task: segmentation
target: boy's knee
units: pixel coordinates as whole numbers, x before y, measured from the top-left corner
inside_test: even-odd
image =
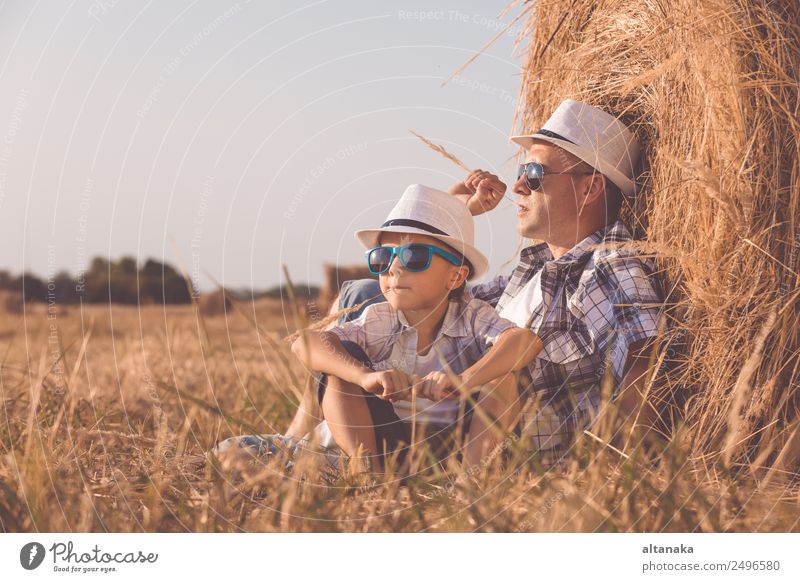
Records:
[[[373,364],[370,360],[368,355],[359,344],[348,340],[343,340],[341,343],[343,348],[348,352],[350,356],[362,363],[366,368],[374,369]],[[338,380],[335,376],[331,376],[325,373],[319,373],[316,380],[318,404],[322,405],[326,391],[331,379]]]

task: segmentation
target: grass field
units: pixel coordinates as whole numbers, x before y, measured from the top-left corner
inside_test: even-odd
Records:
[[[462,468],[450,463],[446,472],[429,467],[420,449],[417,472],[403,482],[392,478],[380,483],[349,473],[316,477],[313,456],[301,461],[287,477],[277,465],[260,468],[220,467],[204,454],[220,439],[247,432],[275,432],[286,428],[307,375],[281,339],[296,329],[296,321],[276,300],[260,300],[255,304],[241,304],[227,316],[199,317],[192,306],[169,307],[73,306],[49,310],[44,304],[28,306],[24,314],[0,314],[0,398],[0,529],[7,531],[167,531],[659,531],[800,531],[800,496],[780,472],[725,465],[714,458],[690,457],[691,427],[681,428],[666,441],[636,447],[641,435],[609,412],[590,435],[582,435],[564,463],[547,469],[528,457],[524,441],[508,440],[503,444],[513,461],[501,467],[501,455],[493,453],[479,466]],[[623,451],[606,444],[619,425],[630,437]]]

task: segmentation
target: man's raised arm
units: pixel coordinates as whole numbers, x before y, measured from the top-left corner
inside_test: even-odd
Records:
[[[494,174],[479,169],[471,172],[462,182],[458,182],[448,189],[448,193],[456,197],[466,205],[472,215],[476,216],[494,209],[502,199],[507,189],[507,185]]]

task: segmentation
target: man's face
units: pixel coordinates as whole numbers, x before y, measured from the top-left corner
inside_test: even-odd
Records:
[[[549,241],[562,235],[576,230],[579,210],[583,192],[591,177],[579,175],[553,175],[554,172],[576,171],[574,163],[560,148],[543,141],[534,141],[527,153],[525,162],[538,162],[544,166],[545,174],[540,190],[531,191],[526,184],[524,176],[520,177],[514,185],[513,190],[518,196],[518,219],[517,230],[524,237]]]

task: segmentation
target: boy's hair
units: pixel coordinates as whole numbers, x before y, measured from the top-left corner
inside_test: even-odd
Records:
[[[473,267],[469,260],[451,246],[439,240],[437,242],[446,250],[456,256],[468,269],[468,274],[463,283],[457,288],[450,291],[448,295],[448,300],[453,301],[458,301],[462,299],[466,288],[466,282],[474,271]],[[377,243],[380,244],[381,234],[378,234]]]

